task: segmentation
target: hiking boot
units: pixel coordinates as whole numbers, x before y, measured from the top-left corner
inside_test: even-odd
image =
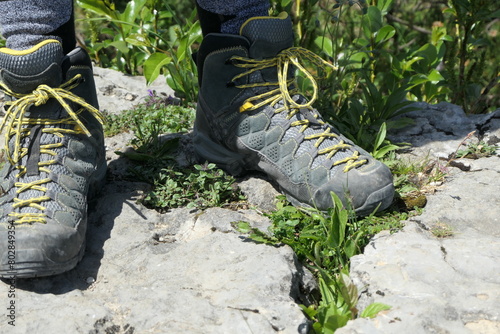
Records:
[[[1,172],[0,221],[0,277],[37,277],[57,274],[73,269],[84,254],[87,217],[87,201],[102,185],[106,171],[106,166],[102,126],[103,116],[99,113],[91,63],[87,53],[79,47],[66,56],[59,41],[46,40],[28,50],[18,51],[5,48],[0,49],[0,87],[6,95],[5,114],[1,127],[6,140],[3,158],[6,162]]]
[[[247,170],[262,171],[278,184],[293,205],[315,207],[323,211],[333,206],[331,192],[336,193],[345,205],[352,208],[360,215],[387,208],[392,202],[394,191],[391,174],[388,168],[340,134],[335,128],[324,122],[312,104],[316,98],[317,88],[313,78],[301,64],[299,59],[304,58],[316,63],[328,64],[310,51],[300,48],[293,48],[292,22],[285,13],[277,17],[259,17],[250,19],[241,27],[240,35],[208,34],[204,39],[197,56],[200,84],[200,89],[194,133],[195,152],[200,160],[213,162],[232,174],[240,174]],[[294,72],[296,67],[312,80],[315,91],[310,102],[296,90]]]

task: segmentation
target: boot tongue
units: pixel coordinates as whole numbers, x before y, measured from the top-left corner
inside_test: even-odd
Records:
[[[289,48],[293,46],[293,34],[292,23],[289,16],[284,12],[277,17],[258,17],[250,19],[243,24],[240,31],[240,34],[248,39],[251,45],[249,51],[250,58],[260,59],[273,57],[284,49]]]
[[[59,86],[62,81],[62,73],[61,64],[64,56],[62,47],[60,43],[54,40],[50,40],[41,43],[30,49],[22,51],[17,51],[5,48],[0,49],[0,80],[16,93],[27,94],[33,91],[39,86],[43,84],[53,87]]]

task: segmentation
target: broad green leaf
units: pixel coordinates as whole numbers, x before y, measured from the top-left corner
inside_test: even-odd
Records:
[[[252,231],[252,228],[248,222],[242,221],[237,222],[233,223],[236,229],[241,233],[248,233]],[[196,169],[196,166],[195,167]]]
[[[396,32],[395,28],[389,25],[387,25],[383,27],[376,33],[376,37],[375,41],[376,43],[380,43],[384,42],[388,40],[394,36]]]
[[[175,15],[172,12],[168,11],[163,11],[161,12],[160,13],[159,18],[163,19],[164,18],[171,18]]]
[[[196,21],[190,28],[188,32],[188,37],[189,37],[188,41],[188,45],[192,45],[196,42],[201,42],[202,38],[202,33],[201,26],[199,21]]]
[[[340,291],[342,296],[344,300],[347,304],[349,308],[350,309],[351,309],[356,306],[356,305],[358,301],[358,290],[356,286],[352,281],[349,276],[344,273],[341,273],[339,277],[339,281],[341,285],[341,287]]]
[[[152,22],[154,19],[154,11],[147,7],[143,7],[141,10],[140,15],[141,20],[145,22]]]
[[[415,56],[407,60],[405,60],[400,62],[401,68],[403,72],[410,71],[412,71],[412,65],[416,62],[424,58],[419,56]]]
[[[318,322],[314,322],[312,326],[314,331],[314,333],[323,333],[323,328],[322,324]]]
[[[363,17],[362,23],[365,34],[368,37],[370,37],[379,30],[382,26],[382,15],[381,10],[374,6],[370,6],[369,8],[368,6],[367,12]]]
[[[388,152],[396,150],[401,148],[400,146],[392,144],[387,144],[389,145],[384,146],[375,152],[373,155],[375,159],[380,159],[384,157]]]
[[[301,304],[299,305],[303,312],[307,315],[309,319],[314,319],[316,316],[318,312],[317,311],[314,307],[313,305],[308,306],[310,307],[305,307],[305,306]]]
[[[333,334],[338,329],[345,326],[350,319],[351,317],[347,315],[334,315],[327,317],[326,321],[323,327],[323,333],[326,334]]]
[[[388,310],[392,307],[391,306],[381,303],[373,303],[369,305],[368,305],[363,311],[360,316],[364,318],[373,318],[380,312],[384,310]]]
[[[163,53],[158,52],[153,54],[145,61],[144,66],[144,75],[147,81],[148,85],[152,83],[159,75],[162,68],[166,65],[171,62],[171,58],[167,55]]]
[[[124,12],[120,15],[120,19],[126,22],[130,23],[134,23],[136,19],[140,17],[140,13],[143,8],[146,4],[147,0],[132,0],[128,2]]]
[[[335,303],[335,296],[331,288],[325,281],[321,276],[319,279],[319,286],[322,298],[321,303],[325,305],[331,303]]]
[[[384,121],[381,126],[377,134],[374,145],[374,151],[379,150],[377,149],[381,146],[385,139],[387,131],[386,128],[386,124]]]
[[[355,40],[354,38],[353,44],[363,47],[368,47],[370,43],[367,39],[361,38],[356,38]]]
[[[412,88],[418,85],[424,84],[424,83],[429,81],[428,77],[426,75],[422,74],[415,74],[417,75],[413,75],[409,81],[409,88]]]
[[[117,15],[116,11],[112,8],[108,7],[102,0],[77,0],[77,5],[82,8],[90,11],[101,16],[107,17],[109,19],[113,20],[118,18]]]
[[[100,33],[105,34],[109,34],[107,35],[113,36],[117,33],[116,32],[114,29],[105,27],[100,30]]]
[[[168,86],[172,88],[174,90],[176,97],[183,98],[187,97],[184,89],[180,83],[178,82],[170,73],[166,75],[166,79]]]
[[[358,247],[356,246],[356,242],[355,242],[352,240],[347,240],[344,245],[344,248],[345,254],[348,258],[352,258],[351,257],[358,254]]]
[[[393,2],[393,0],[378,0],[377,3],[377,7],[382,13],[382,15],[386,15],[388,13],[391,6]]]
[[[118,40],[110,43],[109,44],[109,45],[114,47],[124,54],[127,54],[129,51],[129,49],[126,42]]]
[[[324,51],[327,55],[332,56],[333,56],[333,45],[332,40],[326,37],[322,36],[318,36],[314,41],[317,47]]]
[[[440,81],[444,80],[444,78],[440,73],[438,70],[434,69],[429,73],[428,78],[429,80],[435,83]]]
[[[335,248],[339,248],[342,244],[345,238],[345,234],[348,216],[347,210],[344,209],[341,201],[335,193],[331,192],[332,200],[334,204],[334,208],[330,220],[330,225],[328,239],[328,243],[329,247]]]
[[[444,13],[450,14],[456,16],[456,14],[457,14],[455,9],[453,8],[446,8],[443,10],[443,14]]]
[[[151,45],[147,37],[147,35],[143,34],[132,34],[125,38],[125,40],[126,42],[135,46],[143,46],[147,47],[151,46]]]
[[[438,61],[437,54],[437,50],[435,46],[430,43],[427,43],[421,47],[416,51],[413,54],[424,59],[425,59],[425,64],[429,66],[430,66],[437,62]]]

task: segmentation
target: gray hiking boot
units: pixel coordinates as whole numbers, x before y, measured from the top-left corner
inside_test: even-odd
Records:
[[[298,59],[305,57],[316,62],[322,61],[317,56],[302,48],[293,48],[292,24],[288,16],[282,15],[276,18],[254,18],[247,21],[240,30],[240,35],[210,34],[206,36],[200,48],[197,59],[200,81],[200,89],[194,133],[195,151],[200,160],[206,160],[216,163],[230,173],[239,174],[246,170],[262,171],[276,181],[293,205],[312,206],[324,211],[332,206],[331,191],[339,196],[345,205],[349,205],[360,215],[369,214],[377,208],[382,211],[392,203],[394,192],[391,173],[385,165],[375,160],[366,152],[341,135],[331,126],[325,123],[319,114],[311,105],[315,97],[309,101],[295,90],[293,70],[287,71],[288,66],[301,69]]]
[[[90,58],[80,47],[65,56],[60,43],[54,40],[47,40],[25,51],[17,51],[4,48],[0,50],[0,87],[5,93],[7,101],[5,106],[6,112],[1,127],[6,139],[4,156],[5,164],[1,172],[0,221],[0,277],[34,277],[58,274],[73,269],[84,254],[87,217],[87,204],[89,197],[101,187],[106,173],[106,166],[102,125],[103,118],[99,112]]]

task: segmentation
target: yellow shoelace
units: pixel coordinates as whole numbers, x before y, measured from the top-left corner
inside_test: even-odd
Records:
[[[9,107],[0,126],[0,132],[5,129],[5,155],[12,166],[19,171],[15,178],[23,177],[27,172],[27,167],[20,164],[22,158],[28,154],[28,147],[21,147],[21,140],[30,135],[32,128],[37,125],[42,126],[41,133],[49,133],[63,138],[65,134],[86,134],[90,136],[90,132],[78,117],[86,108],[103,125],[105,120],[103,115],[95,108],[80,97],[70,91],[80,84],[81,75],[79,74],[57,88],[52,88],[46,85],[41,85],[30,94],[21,94],[11,91],[4,83],[0,82],[0,89],[17,100],[4,103]],[[44,104],[51,98],[56,99],[67,113],[69,117],[61,119],[35,119],[24,116],[31,106],[39,106]],[[53,156],[52,160],[38,162],[38,171],[50,174],[51,170],[46,167],[55,163],[57,154],[53,149],[64,146],[61,142],[52,144],[40,145],[40,154],[47,154]],[[17,195],[31,189],[46,193],[48,189],[44,185],[52,181],[49,177],[28,183],[18,182],[14,183]],[[40,196],[24,200],[14,198],[13,208],[31,207],[43,211],[47,209],[41,203],[52,199],[47,196]],[[14,218],[16,223],[46,223],[46,216],[43,212],[39,213],[23,213],[13,212],[8,215]],[[66,100],[81,106],[77,112],[73,111]],[[14,136],[14,149],[12,153],[9,147],[9,142]],[[71,125],[74,129],[60,128],[56,126],[60,124]]]
[[[315,78],[306,68],[303,64],[304,59],[308,61],[319,68],[329,68],[336,69],[336,67],[327,62],[312,52],[306,49],[298,47],[292,47],[282,51],[275,57],[261,60],[257,60],[244,57],[235,56],[231,58],[234,66],[247,69],[246,71],[235,76],[232,80],[234,82],[238,79],[264,69],[273,67],[277,67],[278,82],[261,82],[257,83],[234,85],[238,88],[267,87],[277,87],[266,92],[246,99],[240,108],[240,112],[255,110],[269,104],[273,107],[279,102],[283,100],[283,106],[275,109],[275,113],[287,111],[287,119],[290,119],[302,109],[309,109],[318,123],[323,125],[325,122],[318,118],[319,116],[312,106],[317,99],[318,89]],[[295,79],[287,79],[288,71],[291,65],[294,66],[305,75],[312,84],[313,88],[313,93],[311,99],[302,104],[296,102],[292,97],[299,92],[295,84]],[[334,166],[345,164],[343,171],[346,172],[356,167],[367,163],[367,159],[360,159],[358,151],[354,151],[352,156],[334,162]],[[327,154],[327,158],[331,159],[338,151],[352,147],[341,139],[338,144],[319,150],[318,155]],[[312,140],[317,139],[314,145],[317,149],[325,139],[338,137],[338,135],[330,132],[330,127],[321,133],[303,137],[306,140]],[[291,122],[291,126],[302,126],[299,132],[304,132],[309,126],[311,121],[307,119]]]

